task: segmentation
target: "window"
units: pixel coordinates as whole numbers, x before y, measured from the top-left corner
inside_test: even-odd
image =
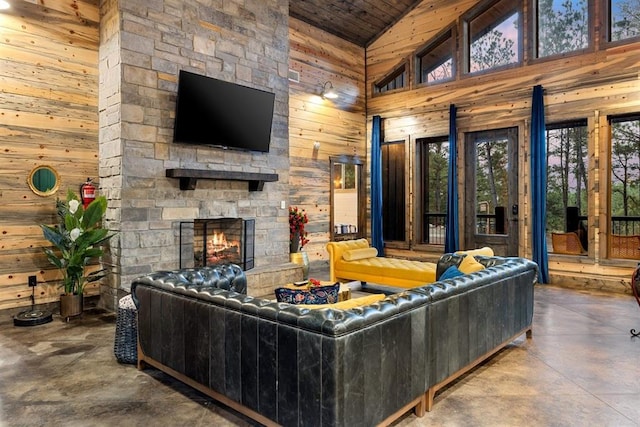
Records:
[[[640,0],[609,0],[609,41],[619,41],[640,36]]]
[[[588,161],[587,144],[587,120],[580,120],[575,122],[547,125],[546,131],[547,153],[547,232],[559,234],[547,240],[555,245],[549,252],[585,255],[588,248],[588,241],[586,224],[588,212],[588,192],[587,181]],[[576,233],[570,235],[564,233]]]
[[[610,238],[610,258],[623,258],[640,259],[640,207],[640,115],[632,116],[610,118],[611,126],[611,169],[610,202],[611,227]]]
[[[374,89],[376,93],[382,93],[396,89],[400,89],[405,87],[406,77],[406,71],[407,67],[405,63],[392,73],[386,77],[378,83],[376,83]]]
[[[467,71],[472,73],[501,67],[521,62],[522,18],[520,2],[513,0],[501,0],[491,4],[488,8],[483,9],[466,21],[467,39],[466,45],[467,59]]]
[[[455,49],[455,37],[453,32],[453,28],[449,28],[444,33],[428,43],[426,47],[416,56],[416,66],[418,73],[417,83],[432,83],[451,80],[454,76],[454,64],[453,60]]]
[[[420,170],[420,187],[417,192],[421,195],[421,215],[422,221],[419,227],[421,231],[420,236],[421,243],[428,244],[444,245],[445,239],[446,215],[447,210],[449,147],[448,136],[422,139],[417,141],[417,154]]]
[[[476,227],[475,234],[506,234],[506,208],[509,204],[509,137],[503,132],[486,131],[473,133],[469,135],[475,135],[475,161]]]
[[[559,1],[555,0],[537,0],[535,4],[537,28],[537,57],[543,57],[562,54],[586,48],[589,44],[588,7],[588,0]]]
[[[405,196],[405,148],[404,141],[397,141],[381,144],[382,158],[382,185],[383,207],[382,205],[383,239],[386,241],[405,241],[405,209],[406,205]]]

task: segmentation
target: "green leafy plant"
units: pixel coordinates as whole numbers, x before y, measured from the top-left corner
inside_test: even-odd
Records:
[[[57,251],[50,248],[43,248],[49,261],[62,272],[64,293],[68,295],[75,294],[81,295],[84,290],[85,283],[98,280],[105,276],[105,269],[94,271],[85,276],[85,267],[91,260],[102,256],[103,250],[99,246],[115,235],[102,227],[100,223],[107,209],[107,199],[103,196],[99,196],[84,209],[78,197],[72,190],[68,190],[66,201],[56,199],[56,206],[58,221],[58,226],[40,225],[45,238],[54,245]]]

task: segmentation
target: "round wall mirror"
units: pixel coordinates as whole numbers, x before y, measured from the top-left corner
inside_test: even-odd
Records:
[[[28,185],[35,194],[42,196],[48,196],[56,193],[59,187],[59,176],[56,170],[49,166],[44,165],[33,168],[28,178]]]

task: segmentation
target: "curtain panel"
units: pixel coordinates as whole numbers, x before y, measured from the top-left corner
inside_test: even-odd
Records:
[[[543,88],[540,84],[533,87],[531,122],[531,154],[530,159],[531,173],[531,195],[532,209],[531,213],[533,261],[537,263],[539,268],[538,279],[539,283],[549,283],[547,241],[546,243],[546,203],[547,169],[544,102]]]
[[[449,130],[449,152],[448,175],[447,202],[446,224],[445,233],[445,253],[450,253],[459,250],[459,226],[458,191],[457,156],[457,133],[456,120],[457,108],[452,104],[450,105]]]
[[[371,238],[371,245],[376,248],[378,252],[378,256],[384,256],[383,224],[382,219],[382,205],[383,201],[382,194],[382,164],[381,141],[381,116],[373,116],[371,144]]]

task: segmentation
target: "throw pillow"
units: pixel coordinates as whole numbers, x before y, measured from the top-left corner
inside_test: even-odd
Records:
[[[494,251],[489,247],[483,247],[483,248],[454,252],[457,254],[464,254],[474,256],[478,255],[481,256],[494,256]]]
[[[344,310],[352,308],[366,306],[382,300],[386,298],[386,294],[375,294],[367,296],[354,298],[332,304],[310,305],[307,307],[311,309],[330,308],[340,309]]]
[[[313,286],[307,289],[301,289],[279,288],[275,289],[276,300],[279,302],[283,302],[293,304],[328,304],[338,302],[338,295],[341,283],[337,282],[335,284],[327,286]]]
[[[352,261],[369,258],[376,257],[378,253],[376,248],[372,247],[367,248],[363,248],[353,249],[343,252],[342,258],[346,261]]]
[[[456,266],[450,266],[441,276],[439,279],[440,280],[452,279],[453,278],[464,275]]]
[[[469,274],[478,271],[483,270],[485,267],[480,263],[471,255],[466,255],[458,267],[461,272],[465,274]]]

